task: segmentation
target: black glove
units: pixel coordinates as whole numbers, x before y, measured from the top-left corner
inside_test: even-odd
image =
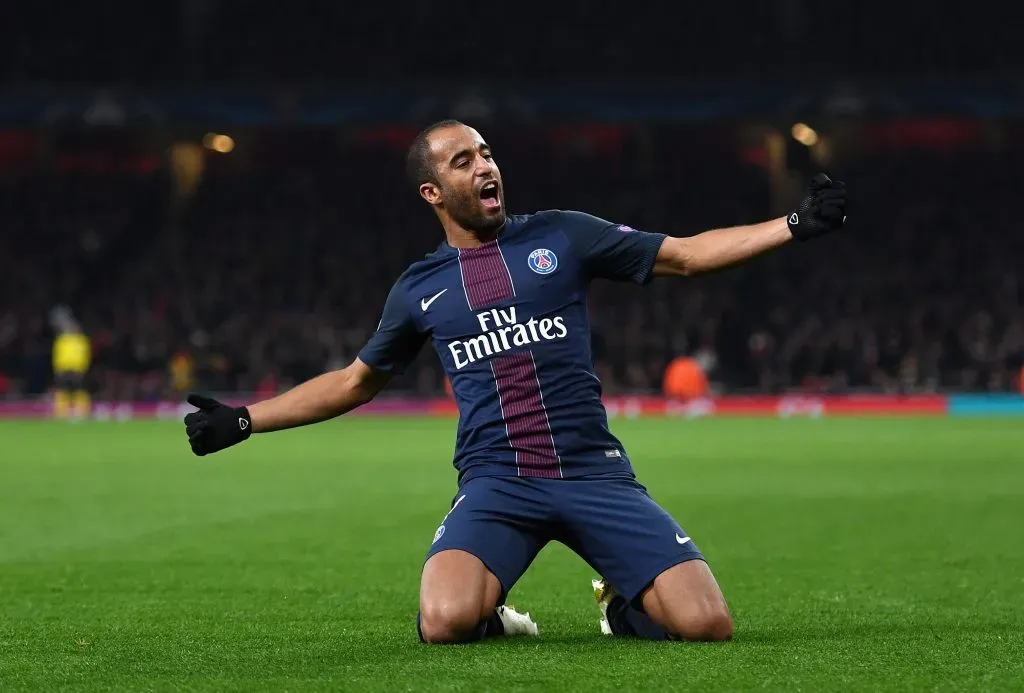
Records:
[[[841,181],[834,181],[825,173],[818,173],[811,180],[806,194],[797,207],[787,218],[787,224],[794,238],[799,241],[805,241],[823,234],[842,228],[846,218],[846,206],[847,202],[845,184]]]
[[[248,410],[244,407],[235,408],[229,407],[211,398],[195,394],[189,394],[186,401],[200,410],[186,415],[184,421],[190,445],[194,454],[201,456],[221,450],[246,440],[252,433],[251,419]]]

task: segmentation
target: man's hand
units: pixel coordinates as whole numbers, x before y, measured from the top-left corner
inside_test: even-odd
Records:
[[[834,181],[825,173],[818,173],[811,180],[806,194],[795,210],[787,218],[787,224],[794,238],[799,241],[805,241],[823,234],[842,228],[846,218],[846,206],[847,202],[845,184],[840,181]]]
[[[245,407],[231,408],[213,399],[196,394],[190,394],[186,401],[200,410],[187,414],[184,418],[188,439],[194,454],[201,456],[221,450],[246,440],[251,434],[252,430],[251,416]]]

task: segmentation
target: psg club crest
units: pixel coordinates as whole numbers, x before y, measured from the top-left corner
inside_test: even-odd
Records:
[[[541,248],[533,251],[528,257],[528,264],[531,270],[538,274],[545,275],[552,273],[557,269],[558,262],[557,257],[553,251]]]

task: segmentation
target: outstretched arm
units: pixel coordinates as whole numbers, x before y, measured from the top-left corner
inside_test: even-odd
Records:
[[[842,228],[846,215],[846,186],[822,173],[813,177],[803,198],[791,215],[756,224],[711,230],[691,237],[676,238],[657,233],[644,232],[578,212],[559,212],[558,221],[570,240],[580,262],[589,276],[645,284],[654,276],[693,275],[729,267],[780,246],[791,240],[805,240]]]
[[[379,371],[375,371],[357,357],[353,363],[343,369],[326,373],[305,382],[278,396],[248,406],[253,432],[262,433],[297,427],[319,422],[342,415],[372,400],[391,380],[392,375]]]
[[[189,395],[187,401],[199,410],[185,415],[186,431],[192,451],[199,456],[213,453],[246,440],[254,432],[268,432],[308,425],[342,415],[369,401],[415,358],[427,336],[418,331],[409,313],[400,283],[396,283],[389,294],[378,328],[353,363],[343,369],[326,373],[303,383],[280,395],[246,407],[233,408],[198,394]]]
[[[718,270],[737,264],[785,244],[793,238],[784,216],[762,223],[711,230],[689,237],[666,237],[658,252],[654,269],[655,276],[689,276]]]
[[[391,380],[391,375],[371,368],[358,358],[350,365],[343,369],[326,373],[305,382],[280,395],[246,407],[231,407],[211,398],[196,394],[190,394],[186,401],[199,409],[185,416],[186,432],[193,452],[201,456],[219,451],[246,440],[253,432],[269,432],[312,424],[341,415],[371,400]]]
[[[846,217],[846,198],[845,185],[840,181],[834,181],[824,174],[818,174],[811,180],[805,196],[792,214],[762,223],[712,230],[691,237],[679,238],[667,237],[661,245],[655,260],[654,272],[655,276],[693,275],[722,269],[745,261],[780,246],[793,239],[806,240],[842,227]]]

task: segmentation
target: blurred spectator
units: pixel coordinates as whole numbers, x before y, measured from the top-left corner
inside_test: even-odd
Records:
[[[186,350],[180,350],[172,356],[169,365],[169,373],[171,381],[171,386],[177,395],[181,395],[189,391],[194,388],[194,361],[191,354]]]
[[[705,397],[709,394],[708,378],[700,362],[695,358],[682,356],[672,360],[665,372],[663,386],[663,394],[667,397],[680,400],[687,400]]]
[[[260,399],[270,398],[277,394],[279,390],[278,380],[272,371],[269,371],[260,378],[256,386],[255,391],[256,396]]]

